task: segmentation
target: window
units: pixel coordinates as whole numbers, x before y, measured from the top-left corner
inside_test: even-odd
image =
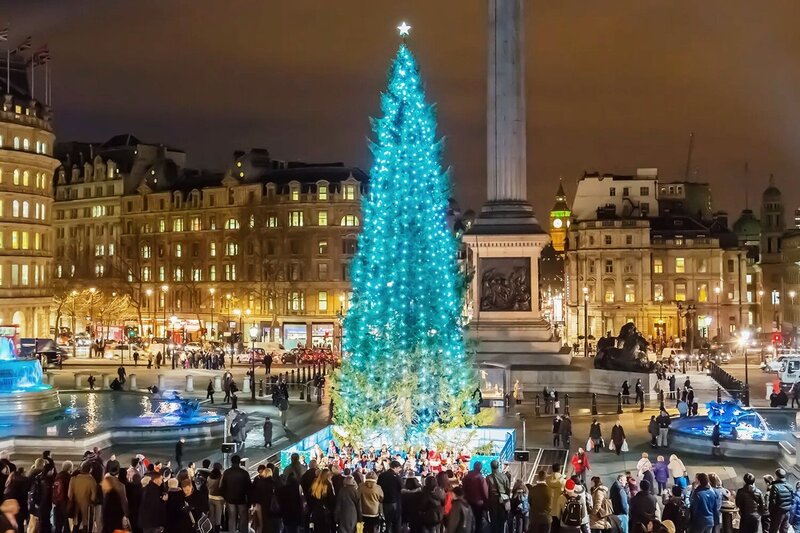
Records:
[[[180,232],[184,231],[184,219],[182,218],[174,218],[172,222],[173,222],[172,226],[173,226],[172,230],[176,232]]]
[[[698,258],[696,268],[697,266],[697,272],[700,273],[706,273],[707,271],[707,259],[705,258]]]
[[[318,266],[318,280],[321,281],[327,281],[328,279],[328,264],[326,263],[319,263]]]
[[[298,210],[294,210],[289,212],[289,227],[299,227],[303,226],[303,212]]]
[[[355,200],[356,186],[352,184],[345,184],[343,190],[343,200]]]
[[[356,253],[357,242],[355,238],[351,238],[347,239],[342,239],[342,253],[347,255],[351,255]]]
[[[28,150],[30,149],[30,142],[28,138],[24,138],[23,141],[23,149],[27,151]]]
[[[632,282],[626,282],[624,286],[625,294],[624,299],[626,303],[634,303],[636,299],[635,296],[635,284]]]
[[[236,281],[236,265],[228,263],[224,265],[224,277],[225,281]]]
[[[675,285],[675,300],[681,302],[686,301],[686,283],[682,282],[676,282]]]
[[[159,272],[158,275],[158,281],[162,281],[160,282],[166,281],[165,277],[165,266],[162,265],[158,267]]]
[[[322,240],[318,241],[318,254],[323,255],[327,254],[328,248],[328,241],[326,240]]]
[[[228,256],[234,256],[238,255],[238,244],[234,242],[227,242],[225,248],[225,255]]]
[[[23,186],[28,186],[29,184],[29,173],[26,169],[26,171],[23,171]]]
[[[650,209],[649,208],[649,202],[640,202],[640,211],[642,215],[646,215],[649,214]]]
[[[640,195],[643,196],[648,196],[649,194],[649,187],[640,187]]]
[[[633,243],[633,236],[631,235],[626,235],[625,237],[626,245],[632,245]]]
[[[623,196],[626,197],[630,196],[630,187],[624,187],[623,190]]]
[[[341,226],[355,227],[359,226],[359,219],[354,215],[345,215],[341,220]]]
[[[614,265],[613,260],[605,260],[605,268],[604,270],[606,274],[613,274],[614,270]]]
[[[287,295],[287,304],[290,311],[298,312],[304,310],[304,294],[300,291],[290,291]]]
[[[217,229],[216,220],[216,216],[213,216],[209,217],[209,229],[211,230],[215,230]]]
[[[615,187],[611,187],[609,190],[609,196],[613,197],[616,196],[616,191]]]
[[[664,288],[663,284],[658,283],[653,285],[653,292],[654,300],[663,299],[664,297]]]
[[[727,272],[732,274],[735,270],[735,260],[733,259],[728,259],[727,262]]]
[[[321,226],[327,226],[328,224],[328,212],[326,211],[320,211],[318,214],[318,225]]]
[[[609,303],[613,303],[615,300],[614,288],[613,285],[606,285],[604,288],[604,302]]]
[[[239,229],[240,227],[238,220],[234,218],[230,218],[225,221],[224,228],[225,230]]]
[[[96,245],[95,246],[95,257],[100,257],[104,255],[104,245],[102,244],[98,244]]]
[[[292,187],[290,192],[290,196],[292,201],[299,201],[299,197],[300,193],[299,188],[295,187]]]
[[[697,286],[697,301],[703,303],[708,302],[708,284],[704,282],[700,282]]]
[[[593,260],[589,260],[588,263],[589,270],[589,274],[595,274],[596,267],[595,266],[595,261]]]
[[[11,236],[11,246],[13,250],[19,249],[19,232],[17,231],[12,231]]]
[[[266,227],[269,228],[277,228],[278,226],[278,217],[275,215],[269,215],[267,218]]]
[[[210,265],[209,268],[209,281],[216,281],[216,266],[214,265]]]
[[[746,274],[746,284],[751,284],[752,282],[752,274]],[[0,212],[2,211],[0,208]]]
[[[780,295],[779,291],[775,290],[774,289],[771,293],[771,299],[772,305],[780,305]],[[13,244],[13,233],[12,235],[12,246]]]
[[[655,258],[654,260],[653,267],[653,273],[658,274],[664,273],[663,272],[663,259],[659,258]]]
[[[248,227],[250,228],[254,228],[255,226],[255,216],[251,214],[249,217],[248,222]]]
[[[159,220],[159,232],[163,233],[164,232],[166,231],[166,220],[162,218],[160,219]]]
[[[605,235],[604,237],[604,241],[605,245],[611,245],[612,243],[612,237],[609,235]]]
[[[319,185],[317,189],[317,199],[322,201],[327,200],[328,200],[328,189],[327,185]]]
[[[15,185],[19,185],[20,183],[20,171],[17,169],[15,169],[13,173],[13,184]]]
[[[95,265],[95,273],[96,277],[103,277],[104,275],[104,271],[105,269],[103,264],[99,263]]]
[[[15,217],[19,217],[20,205],[19,201],[15,199],[12,203],[12,216]]]
[[[302,277],[302,269],[300,264],[296,263],[291,263],[289,266],[289,277],[290,281],[300,281]]]
[[[14,137],[13,144],[13,146],[15,150],[19,150],[20,148],[20,138],[18,137]]]
[[[678,273],[685,273],[685,258],[681,257],[676,257],[675,260],[675,272]]]
[[[24,230],[21,234],[22,240],[22,249],[24,250],[28,250],[30,246],[29,237],[29,232],[25,231]]]
[[[328,295],[326,291],[318,291],[318,312],[327,312],[328,308]]]
[[[151,281],[151,274],[152,276],[151,268],[148,266],[144,266],[146,267],[142,267],[141,272],[142,280],[147,282]]]
[[[201,218],[198,216],[193,216],[190,221],[190,230],[194,232],[195,231],[201,231],[202,227],[201,226]]]
[[[173,280],[179,282],[180,282],[184,280],[183,273],[183,268],[181,267],[175,267],[173,273]]]
[[[627,261],[624,264],[623,268],[623,272],[627,274],[629,274],[633,273],[634,268],[632,263]]]
[[[174,256],[177,258],[181,258],[182,256],[182,243],[181,245],[180,243],[175,245],[175,251]]]

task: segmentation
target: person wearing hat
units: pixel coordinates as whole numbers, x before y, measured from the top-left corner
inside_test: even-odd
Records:
[[[657,500],[650,490],[650,483],[646,480],[642,480],[640,484],[640,490],[631,498],[630,505],[629,531],[637,531],[637,525],[641,524],[646,530],[649,523],[656,518]]]
[[[661,522],[661,524],[666,531],[668,533],[677,533],[676,526],[673,521],[669,520],[665,520]]]
[[[755,476],[748,472],[743,477],[744,485],[737,491],[735,499],[736,506],[739,511],[740,521],[740,525],[739,529],[740,533],[758,533],[760,518],[766,511],[763,493],[755,485]]]
[[[718,493],[712,489],[708,475],[701,472],[696,475],[697,486],[692,493],[690,505],[691,513],[691,528],[692,533],[712,533],[715,524],[716,516],[720,511],[721,507],[721,500]]]
[[[683,492],[681,487],[674,484],[671,490],[671,495],[665,504],[662,513],[662,520],[671,522],[676,533],[684,533],[689,526],[689,522],[690,512],[683,497]]]
[[[590,502],[585,488],[573,479],[568,479],[565,484],[564,491],[559,498],[557,506],[561,518],[560,527],[560,531],[565,532],[579,531],[582,533],[589,533],[589,514]],[[573,502],[579,505],[578,515],[576,517],[576,523],[570,523],[571,517],[570,507]]]
[[[786,479],[787,474],[784,469],[778,468],[775,472],[775,480],[770,486],[768,498],[768,510],[770,517],[770,533],[787,533],[789,526],[789,514],[792,508],[793,498],[793,489]]]

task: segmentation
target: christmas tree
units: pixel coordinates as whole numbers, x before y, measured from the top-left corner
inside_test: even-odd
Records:
[[[344,360],[334,388],[335,421],[354,437],[376,428],[402,428],[407,440],[438,427],[460,426],[472,422],[473,407],[470,398],[477,384],[471,358],[466,354],[461,318],[464,279],[457,260],[458,238],[448,227],[449,175],[440,165],[442,143],[436,139],[436,122],[432,105],[426,102],[424,89],[414,56],[404,43],[397,53],[390,70],[388,88],[381,98],[382,117],[372,121],[375,139],[371,147],[374,158],[368,193],[363,200],[363,228],[351,269],[353,289],[352,305],[344,321]]]

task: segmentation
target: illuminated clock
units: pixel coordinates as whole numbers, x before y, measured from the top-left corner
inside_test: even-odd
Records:
[[[562,227],[563,223],[563,222],[560,218],[556,218],[553,222],[553,227],[557,229],[559,229]]]

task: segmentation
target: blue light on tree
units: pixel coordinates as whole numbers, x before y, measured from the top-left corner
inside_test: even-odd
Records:
[[[406,435],[426,433],[435,427],[461,426],[472,421],[470,396],[477,384],[471,358],[466,354],[461,318],[464,280],[457,261],[458,239],[449,229],[446,217],[450,190],[448,173],[440,164],[442,143],[436,137],[436,121],[432,104],[426,102],[424,89],[414,56],[404,43],[398,50],[390,70],[388,87],[381,97],[382,117],[372,120],[375,139],[371,147],[374,158],[368,193],[362,201],[364,223],[351,269],[353,292],[352,305],[345,319],[344,361],[335,385],[335,422],[355,435],[376,427],[404,427]]]

